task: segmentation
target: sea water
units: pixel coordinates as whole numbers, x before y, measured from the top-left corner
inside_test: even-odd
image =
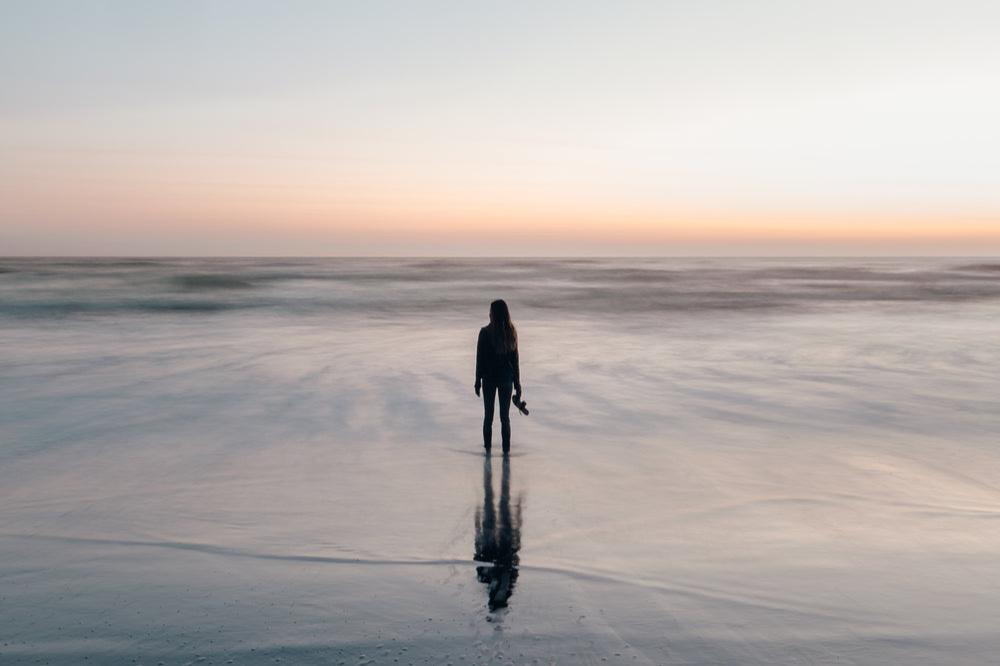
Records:
[[[973,259],[10,259],[0,259],[0,664],[373,663],[982,664],[1000,650],[1000,261]],[[522,384],[531,415],[512,414],[512,457],[483,457],[481,400],[473,392],[476,338],[493,298],[506,298],[519,331]]]

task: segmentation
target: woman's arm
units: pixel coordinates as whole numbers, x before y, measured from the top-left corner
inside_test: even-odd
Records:
[[[512,352],[512,364],[514,375],[514,387],[518,396],[522,392],[521,388],[519,368],[519,353],[516,347]]]
[[[485,360],[484,355],[486,351],[484,344],[484,336],[485,330],[480,329],[477,345],[476,368],[475,386],[477,395],[478,394],[483,372],[485,368]]]

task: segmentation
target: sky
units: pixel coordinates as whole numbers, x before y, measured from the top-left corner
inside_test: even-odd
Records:
[[[1000,2],[963,0],[773,1],[365,1],[68,2],[0,0],[0,255],[1000,255]]]

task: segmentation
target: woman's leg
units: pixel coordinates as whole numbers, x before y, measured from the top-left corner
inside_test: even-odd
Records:
[[[512,393],[512,382],[502,382],[497,386],[500,402],[500,415],[503,451],[508,453],[510,446],[511,431],[510,424],[510,409]]]
[[[495,384],[483,381],[482,392],[484,403],[484,414],[483,431],[484,447],[489,451],[491,447],[492,433],[492,424],[494,416],[494,410],[497,388]]]

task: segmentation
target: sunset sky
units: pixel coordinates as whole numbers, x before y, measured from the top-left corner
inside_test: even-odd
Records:
[[[465,255],[1000,254],[1000,2],[773,2],[566,1],[556,2],[99,2],[4,2],[0,7],[0,255]]]

